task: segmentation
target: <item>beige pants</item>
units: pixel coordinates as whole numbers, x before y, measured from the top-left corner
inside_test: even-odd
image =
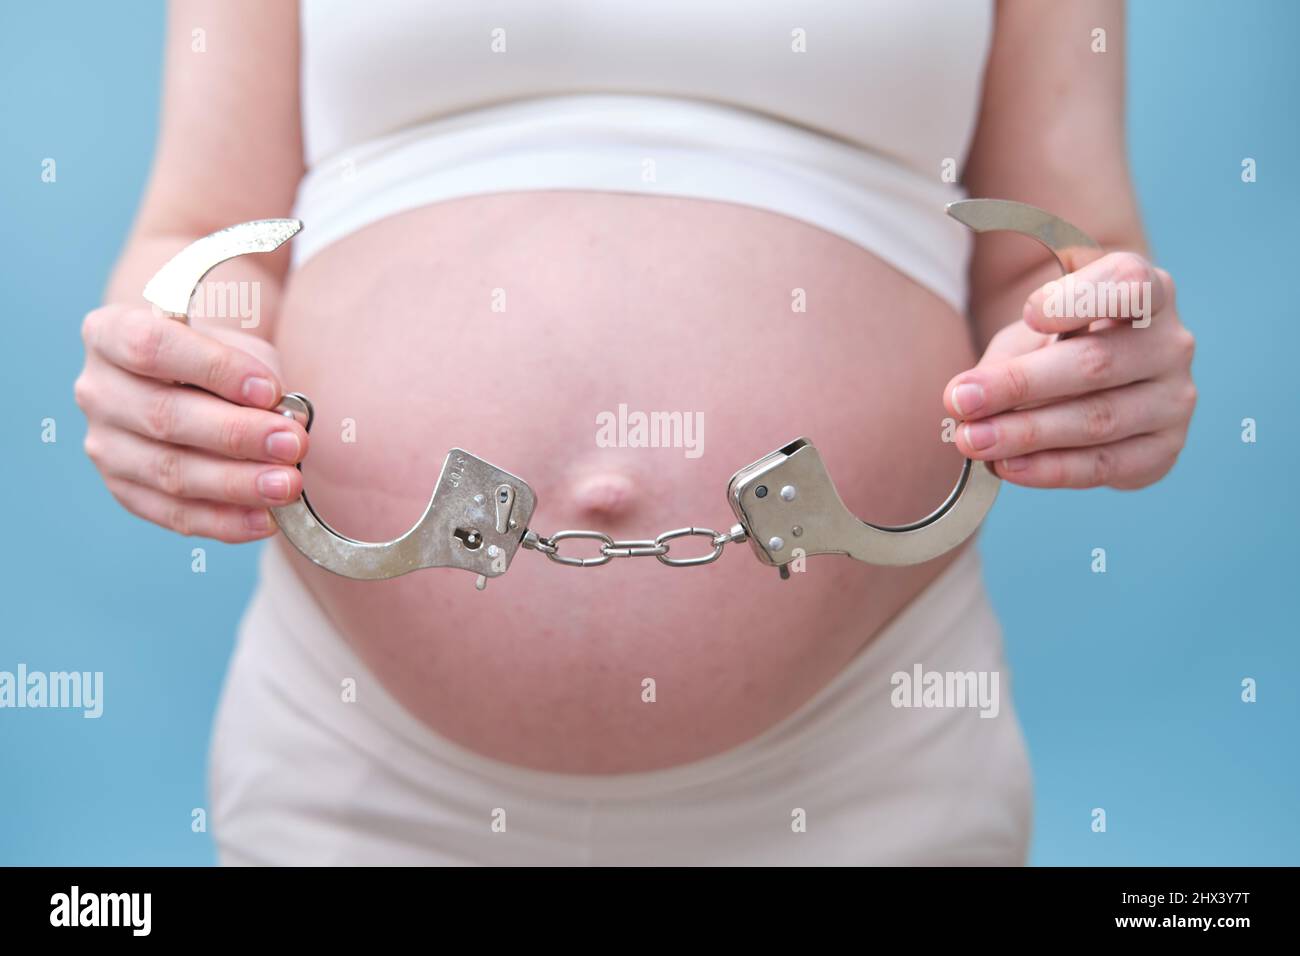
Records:
[[[260,585],[244,618],[216,720],[210,765],[211,823],[223,864],[1021,864],[1026,857],[1032,800],[1025,748],[1010,697],[999,626],[985,596],[977,553],[970,548],[880,633],[837,677],[792,715],[759,736],[718,756],[665,770],[612,776],[553,774],[523,769],[470,752],[428,730],[383,691],[337,632],[273,543],[264,550]],[[351,676],[363,690],[353,703],[341,703],[341,682]],[[979,702],[976,686],[990,690],[994,673],[999,700]]]

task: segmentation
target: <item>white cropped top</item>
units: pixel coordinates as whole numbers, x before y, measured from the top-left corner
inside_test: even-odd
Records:
[[[963,310],[970,239],[965,229],[944,216],[944,204],[964,195],[956,183],[974,131],[992,25],[991,0],[478,0],[472,3],[430,3],[417,0],[300,0],[302,117],[308,172],[300,186],[295,214],[308,225],[293,246],[296,262],[369,223],[408,209],[466,195],[537,189],[580,189],[691,197],[739,203],[784,214],[848,238]]]

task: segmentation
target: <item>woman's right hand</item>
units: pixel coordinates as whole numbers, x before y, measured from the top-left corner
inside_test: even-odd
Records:
[[[82,329],[87,361],[75,384],[75,399],[89,421],[84,447],[114,497],[131,513],[177,532],[233,543],[266,538],[277,529],[267,507],[289,503],[301,493],[301,474],[294,466],[307,452],[307,433],[299,423],[273,410],[282,396],[275,348],[255,335],[222,329],[200,331],[142,305],[108,305],[87,314]]]

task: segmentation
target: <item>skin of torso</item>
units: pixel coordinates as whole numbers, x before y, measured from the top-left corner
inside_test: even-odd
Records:
[[[724,495],[732,472],[801,435],[816,443],[847,506],[868,522],[901,524],[929,513],[945,498],[960,471],[961,457],[943,438],[942,387],[976,359],[965,320],[941,299],[858,246],[801,222],[757,209],[708,201],[586,192],[536,192],[470,197],[416,209],[373,224],[324,249],[291,275],[275,333],[286,387],[310,395],[318,412],[303,473],[312,502],[341,533],[364,540],[391,540],[421,517],[448,449],[460,446],[528,481],[540,499],[531,526],[543,535],[565,528],[595,528],[618,538],[642,538],[691,524],[725,531],[735,522]],[[552,772],[609,773],[650,770],[707,757],[751,739],[808,701],[956,556],[909,568],[872,567],[841,556],[816,556],[786,582],[738,543],[711,566],[675,569],[643,557],[589,569],[562,567],[526,550],[481,594],[466,572],[430,569],[379,583],[347,580],[314,567],[281,541],[303,579],[356,652],[392,695],[433,731],[488,757]],[[628,410],[703,413],[703,450],[598,447],[597,414]],[[678,541],[675,553],[701,553],[702,538]],[[645,679],[654,679],[654,702],[644,700]],[[801,289],[807,311],[794,310]]]

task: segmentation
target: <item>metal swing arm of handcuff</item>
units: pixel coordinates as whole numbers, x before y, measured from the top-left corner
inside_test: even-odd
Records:
[[[554,562],[571,567],[597,567],[621,558],[650,558],[670,567],[693,567],[716,562],[727,544],[748,541],[756,557],[788,578],[790,562],[800,556],[838,554],[879,565],[908,565],[930,560],[958,546],[976,531],[996,498],[1000,480],[986,463],[966,459],[951,495],[931,514],[906,526],[880,526],[861,520],[844,505],[813,443],[800,437],[734,473],[726,493],[736,521],[727,532],[692,526],[664,532],[653,539],[620,540],[597,530],[566,530],[544,536],[528,528],[538,501],[531,487],[523,480],[457,447],[449,451],[428,507],[418,522],[402,536],[387,542],[362,542],[338,533],[315,511],[305,491],[295,502],[270,509],[285,538],[314,563],[336,574],[359,579],[386,579],[424,568],[449,567],[473,572],[481,590],[489,579],[505,573],[519,548],[538,551]],[[272,252],[303,228],[297,219],[272,219],[241,223],[199,239],[172,258],[145,286],[144,298],[169,316],[186,322],[190,299],[205,275],[221,262],[246,254]],[[948,204],[946,213],[976,232],[1010,231],[1034,238],[1052,252],[1065,273],[1100,255],[1100,248],[1076,227],[1036,207],[1004,200],[972,199]],[[307,396],[289,392],[277,408],[310,429],[315,412]],[[707,537],[712,550],[696,557],[672,558],[669,543],[688,537]],[[560,553],[563,541],[600,541],[599,555],[579,558]]]

